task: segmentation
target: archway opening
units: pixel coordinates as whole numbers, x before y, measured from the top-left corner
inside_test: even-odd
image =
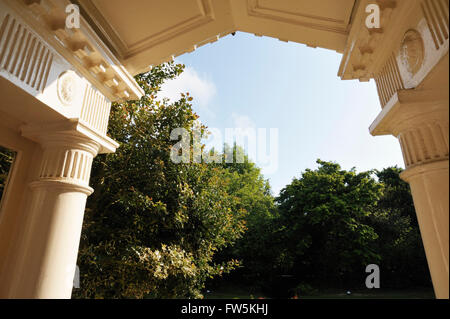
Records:
[[[230,35],[214,45],[200,48],[194,54],[178,58],[174,63],[183,62],[187,67],[177,80],[167,81],[155,101],[163,102],[165,96],[173,99],[166,104],[185,105],[188,101],[204,125],[224,136],[227,128],[256,132],[261,129],[277,128],[280,165],[271,173],[274,177],[284,171],[288,177],[277,190],[271,193],[266,179],[271,177],[258,169],[258,158],[252,158],[248,147],[245,151],[256,165],[245,163],[227,163],[223,178],[234,187],[222,186],[221,190],[245,203],[248,214],[245,221],[250,228],[250,235],[232,239],[211,261],[218,267],[216,275],[223,274],[202,292],[206,297],[232,296],[228,293],[242,296],[243,290],[248,292],[247,296],[290,297],[322,294],[331,289],[336,296],[351,294],[359,298],[367,288],[365,284],[365,266],[380,262],[380,254],[386,254],[386,250],[378,251],[377,236],[388,237],[381,230],[394,219],[405,222],[388,241],[395,242],[412,223],[405,214],[414,214],[407,184],[400,181],[396,168],[382,170],[389,166],[402,165],[399,148],[394,139],[373,139],[368,135],[367,125],[380,108],[373,82],[357,86],[351,82],[343,82],[335,76],[340,57],[331,52],[238,33],[234,36]],[[391,172],[394,177],[392,183],[403,183],[400,192],[406,194],[409,212],[379,202],[377,196],[393,197],[394,191],[382,193],[380,189],[390,181],[386,176]],[[433,296],[428,277],[419,275],[427,269],[416,224],[414,233],[407,238],[422,254],[415,266],[420,268],[414,276],[423,280],[425,288],[410,287],[418,297]],[[196,234],[203,232],[206,219],[191,216],[182,224],[190,230],[183,234],[189,237],[190,231]],[[225,276],[227,262],[237,256],[243,260],[242,268]],[[291,199],[296,193],[300,202],[303,195],[313,197],[290,211]],[[410,265],[394,259],[393,264],[384,268],[388,273],[397,266],[396,274],[406,270],[398,265]],[[155,239],[165,244],[176,241],[165,230]],[[225,140],[219,138],[208,145],[221,150]],[[366,183],[371,184],[365,195],[353,198]],[[88,212],[95,207],[91,203],[102,194],[101,190],[88,201]],[[313,182],[318,183],[310,190],[303,190],[299,185]],[[395,288],[409,280],[404,277],[403,282],[387,283],[386,287]],[[244,283],[248,286],[222,287],[223,283]],[[322,228],[315,225],[316,216],[328,215],[320,221]],[[382,171],[379,177],[367,172],[373,169]],[[347,231],[339,233],[339,228],[332,228],[341,223]],[[329,183],[324,187],[319,183],[336,179],[339,183]],[[338,243],[342,251],[330,248],[331,243]],[[273,151],[273,141],[265,141],[265,145]],[[81,255],[85,256],[87,246],[82,243]],[[350,256],[351,262],[345,262],[345,253]],[[391,218],[387,211],[397,209]],[[389,154],[398,161],[389,162]],[[195,221],[195,225],[189,225],[189,218]],[[147,193],[154,200],[156,193]],[[345,165],[337,166],[345,160],[349,161]],[[154,253],[161,254],[161,249],[155,249]],[[379,182],[381,175],[387,182]],[[367,195],[374,190],[378,195]],[[369,231],[370,236],[364,237],[365,231]],[[120,147],[116,156],[122,156]],[[322,193],[322,187],[331,189]],[[382,161],[374,165],[373,159]],[[325,162],[315,162],[319,157]],[[94,185],[97,178],[94,169]],[[402,289],[398,295],[407,293]],[[310,157],[300,166],[305,157]],[[391,149],[385,144],[391,142]],[[360,239],[364,244],[356,244]],[[358,292],[353,294],[355,286]]]

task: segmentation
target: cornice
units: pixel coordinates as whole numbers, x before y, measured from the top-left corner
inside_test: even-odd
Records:
[[[400,42],[400,37],[404,34],[398,31],[402,29],[401,27],[408,18],[410,13],[416,6],[418,0],[398,1],[400,0],[359,0],[355,7],[355,16],[352,23],[346,46],[338,73],[341,78],[345,80],[352,79],[358,79],[361,81],[367,81],[374,77],[380,70],[393,51],[396,44]],[[380,9],[380,28],[370,29],[366,27],[365,22],[367,16],[366,9],[367,5],[376,3]]]
[[[34,32],[44,39],[52,48],[69,62],[83,76],[111,101],[138,99],[143,95],[143,91],[125,68],[92,29],[88,23],[80,16],[80,29],[68,29],[65,24],[65,7],[72,3],[67,0],[6,0],[8,4],[15,12],[19,16],[31,26]]]

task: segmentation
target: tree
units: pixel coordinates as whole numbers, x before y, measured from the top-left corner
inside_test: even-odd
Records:
[[[338,164],[318,160],[319,167],[315,170],[307,169],[300,178],[296,178],[281,191],[280,195],[277,199],[283,238],[285,245],[285,255],[289,256],[288,270],[297,277],[299,281],[319,285],[326,283],[327,286],[344,286],[355,280],[354,273],[364,269],[367,264],[376,263],[380,260],[380,256],[374,248],[372,244],[378,237],[373,228],[363,221],[376,209],[377,202],[381,195],[382,188],[371,175],[372,171],[357,173],[353,170],[348,171],[342,170]]]
[[[14,158],[14,152],[0,146],[0,201],[1,201],[5,187],[6,187],[7,180],[10,169],[11,169]]]
[[[369,216],[368,222],[375,230],[379,237],[375,244],[374,248],[381,256],[381,261],[380,266],[383,272],[383,282],[385,287],[402,288],[416,286],[430,286],[431,282],[417,219],[410,190],[409,185],[400,178],[401,169],[397,167],[389,167],[376,172],[380,183],[383,185],[383,194],[378,203],[377,209],[373,215]]]
[[[243,235],[234,245],[229,247],[218,255],[218,260],[233,258],[240,261],[241,267],[229,275],[227,279],[240,283],[250,284],[261,281],[261,279],[267,277],[272,271],[272,261],[278,253],[278,251],[273,244],[272,235],[274,233],[275,221],[277,214],[274,204],[274,199],[271,193],[270,185],[268,181],[264,179],[260,169],[252,162],[244,152],[243,148],[235,144],[232,147],[228,145],[224,145],[223,154],[233,154],[234,161],[231,163],[224,162],[218,165],[226,170],[227,188],[227,193],[233,195],[237,200],[236,204],[248,213],[244,216],[246,231]],[[244,163],[237,163],[237,158],[244,158]]]
[[[157,101],[156,95],[164,81],[178,76],[183,70],[183,66],[170,63],[153,68],[151,72],[137,76],[136,81],[145,89],[145,96],[140,100],[114,105],[111,112],[109,134],[121,144],[116,153],[97,157],[93,164],[91,183],[95,191],[88,201],[83,228],[78,263],[80,270],[80,290],[75,292],[77,297],[114,298],[139,298],[150,297],[157,298],[202,297],[200,292],[206,279],[228,272],[238,264],[235,260],[228,260],[219,264],[212,261],[216,253],[239,238],[244,230],[243,215],[247,212],[236,204],[236,198],[225,191],[228,187],[227,170],[202,163],[173,163],[170,158],[170,151],[175,141],[171,141],[170,134],[174,128],[184,128],[192,133],[192,127],[200,127],[203,132],[207,130],[198,120],[198,116],[192,111],[191,98],[188,93],[182,94],[180,100],[172,104],[167,101]]]

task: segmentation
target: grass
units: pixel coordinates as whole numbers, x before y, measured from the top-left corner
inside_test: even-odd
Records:
[[[209,292],[207,291],[204,292],[204,298],[207,299],[249,299],[268,298],[264,294],[259,291],[252,289],[248,287],[234,286],[230,285],[228,286],[224,286]]]
[[[322,291],[313,296],[299,296],[299,299],[433,299],[435,298],[433,290],[424,288],[402,290],[384,289],[376,289],[368,290],[370,289],[352,291],[351,294],[347,294],[346,291],[338,290],[332,290]],[[204,292],[205,299],[249,299],[268,298],[265,294],[247,287],[231,286],[225,286],[209,292]]]
[[[432,289],[422,289],[424,288],[416,289],[401,290],[383,289],[381,289],[363,290],[352,291],[349,295],[345,292],[341,291],[334,291],[322,292],[315,296],[306,296],[302,299],[435,299],[434,293]]]

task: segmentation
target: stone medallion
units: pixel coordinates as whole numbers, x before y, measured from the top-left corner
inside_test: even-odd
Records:
[[[61,102],[65,105],[71,105],[75,97],[77,84],[77,78],[74,72],[69,70],[64,72],[59,76],[57,84],[57,90],[58,96]]]
[[[423,40],[419,32],[415,30],[408,30],[405,34],[403,38],[400,53],[401,60],[404,65],[409,72],[414,75],[420,70],[424,61],[424,45]]]

